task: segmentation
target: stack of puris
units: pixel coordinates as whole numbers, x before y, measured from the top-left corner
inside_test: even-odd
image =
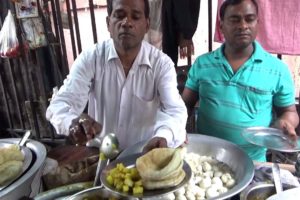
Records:
[[[152,150],[144,155],[138,158],[136,162],[136,167],[142,179],[143,185],[146,189],[150,190],[155,189],[159,189],[171,187],[178,185],[185,177],[185,173],[183,169],[182,170],[183,165],[183,161],[185,150],[186,149],[180,148],[175,149],[171,148],[157,148]]]
[[[8,147],[6,147],[0,148],[0,186],[13,179],[17,176],[18,176],[22,169],[23,164],[24,156],[20,150],[18,146],[13,144]]]

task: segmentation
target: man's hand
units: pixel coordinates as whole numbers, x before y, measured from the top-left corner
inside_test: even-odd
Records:
[[[77,118],[75,118],[69,128],[69,137],[74,144],[83,145],[85,145],[88,140],[90,140],[95,137],[96,134],[100,133],[102,129],[102,125],[97,122],[88,115],[86,114],[82,114]]]
[[[167,140],[165,138],[161,137],[155,137],[151,139],[143,149],[143,153],[146,153],[151,150],[155,148],[162,148],[167,147]]]
[[[276,120],[272,126],[272,127],[277,128],[283,130],[283,132],[289,136],[292,140],[297,140],[297,135],[295,129],[287,120],[279,119],[277,120]]]
[[[179,44],[180,52],[179,50],[180,58],[182,59],[186,58],[186,57],[194,55],[194,45],[192,39],[184,39],[182,34],[180,34],[179,39]]]

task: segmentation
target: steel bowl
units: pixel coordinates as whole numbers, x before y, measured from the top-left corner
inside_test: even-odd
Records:
[[[110,191],[106,189],[101,186],[97,186],[99,187],[95,187],[84,190],[73,195],[65,199],[66,200],[76,200],[95,199],[107,199],[112,198],[120,200],[138,200],[137,198],[127,197],[123,197]]]
[[[44,145],[39,142],[32,140],[28,140],[25,146],[29,148],[31,150],[33,158],[32,157],[32,162],[28,170],[20,177],[10,185],[4,189],[0,191],[0,199],[3,200],[16,200],[21,198],[22,197],[26,196],[28,197],[32,193],[34,188],[31,187],[33,181],[36,177],[36,181],[33,182],[39,182],[40,178],[40,173],[42,170],[44,162],[46,158],[46,149]],[[1,142],[16,144],[19,142],[20,138],[9,138],[7,139],[0,139],[0,143]]]
[[[272,196],[276,194],[276,189],[273,183],[260,182],[256,182],[249,185],[240,193],[240,200],[263,200],[267,199]],[[291,185],[283,184],[283,192],[280,193],[282,197],[282,198],[274,198],[276,199],[293,199],[295,196],[295,194],[293,198],[289,198],[291,197],[289,192],[294,192],[299,195],[300,191],[300,190],[292,190],[297,188],[294,187],[296,186]],[[286,197],[284,198],[283,197],[284,195]]]
[[[241,192],[240,196],[240,200],[264,200],[276,193],[275,187],[274,184],[264,183],[254,183],[256,184],[252,184],[246,187],[246,189]]]
[[[253,162],[247,154],[240,148],[236,145],[228,141],[214,137],[198,134],[188,134],[188,140],[187,151],[197,153],[204,156],[211,156],[218,160],[218,161],[226,163],[230,167],[234,173],[237,184],[227,192],[217,197],[211,199],[226,199],[240,193],[241,191],[249,185],[253,178],[254,174],[254,166]],[[124,150],[119,156],[118,158],[141,152],[143,148],[147,141],[143,141],[136,144]]]

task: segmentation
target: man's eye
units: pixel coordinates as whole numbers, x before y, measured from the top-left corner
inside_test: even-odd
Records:
[[[126,16],[122,13],[114,13],[114,17],[118,19],[121,19],[125,17]]]
[[[238,18],[231,18],[228,20],[232,23],[237,23],[241,20]]]
[[[132,19],[135,20],[139,20],[142,16],[142,14],[141,14],[137,12],[138,13],[133,13],[132,15]]]
[[[258,18],[254,17],[248,17],[244,20],[249,23],[253,22]]]

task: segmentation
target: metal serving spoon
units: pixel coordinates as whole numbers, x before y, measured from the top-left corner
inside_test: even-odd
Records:
[[[31,131],[29,130],[28,129],[20,140],[18,144],[19,148],[22,146],[24,146],[25,143],[31,134]]]
[[[100,181],[100,175],[102,171],[107,165],[108,164],[110,159],[114,159],[119,153],[120,152],[119,147],[119,143],[114,133],[109,133],[102,138],[102,140],[99,151],[99,158],[95,177],[93,187],[98,186],[101,184]]]
[[[275,186],[276,192],[277,193],[279,193],[283,191],[281,180],[280,175],[280,169],[278,164],[277,163],[273,163],[272,168],[272,172]]]

